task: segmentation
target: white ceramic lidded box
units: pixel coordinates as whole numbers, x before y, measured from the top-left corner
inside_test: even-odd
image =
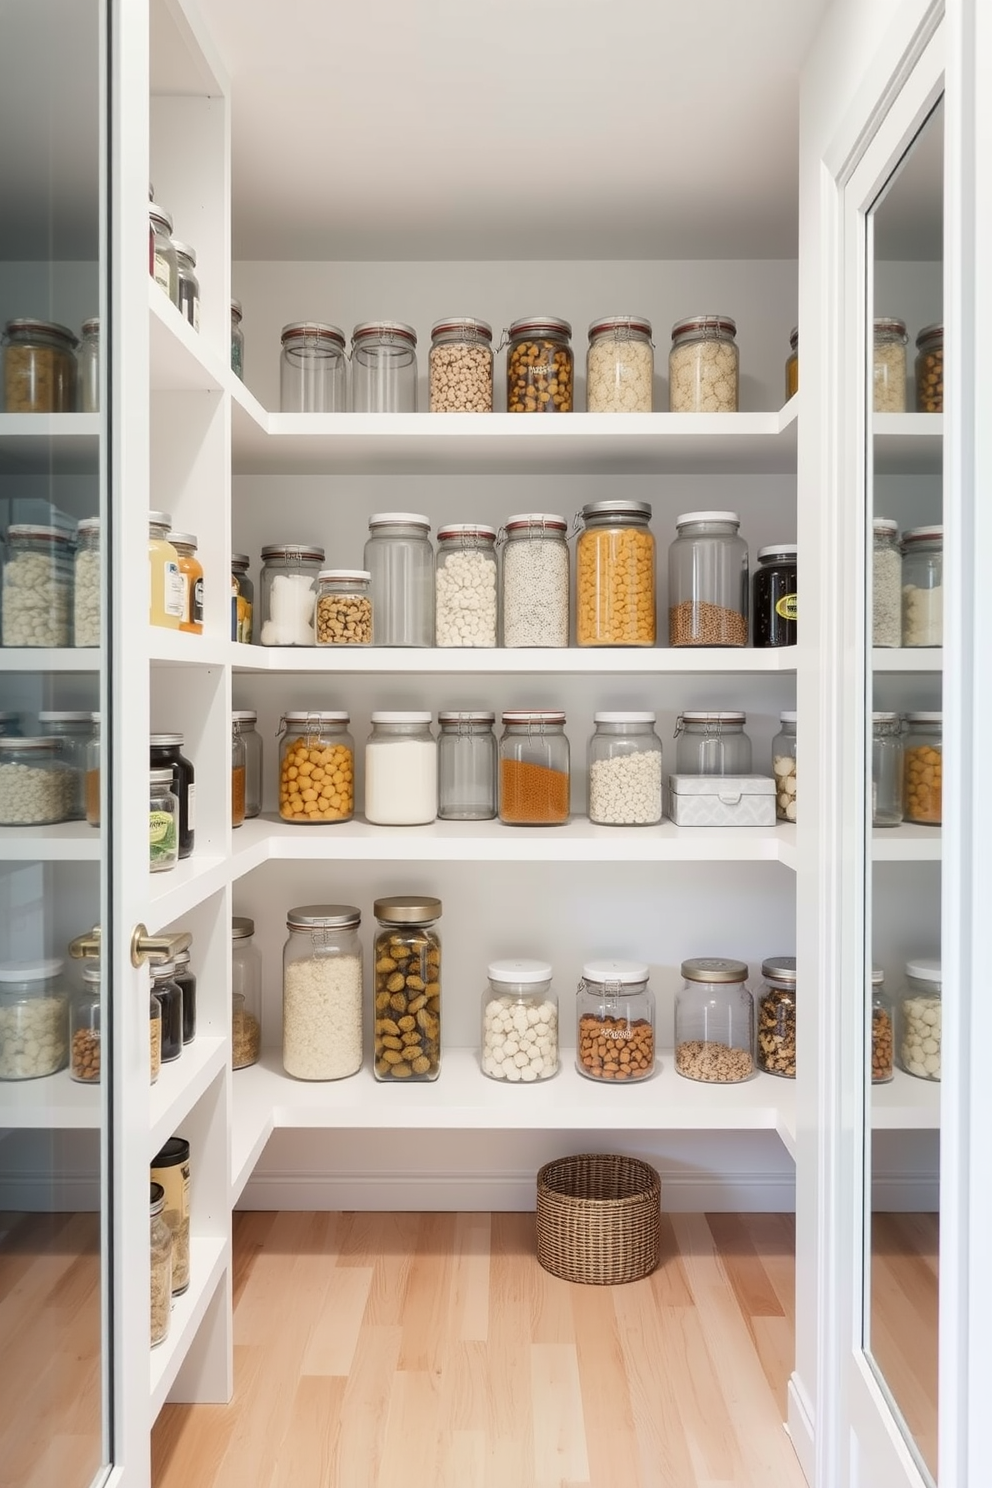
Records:
[[[771,826],[775,824],[775,784],[773,778],[759,775],[711,776],[672,774],[669,779],[669,815],[675,824],[681,826]]]

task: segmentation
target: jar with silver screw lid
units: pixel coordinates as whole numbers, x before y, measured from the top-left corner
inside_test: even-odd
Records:
[[[430,412],[491,412],[493,404],[493,366],[492,327],[487,322],[468,317],[448,317],[435,323],[431,331],[432,343],[429,359]]]
[[[671,412],[737,412],[739,400],[739,355],[736,340],[736,322],[729,316],[718,314],[697,314],[677,320],[672,328],[672,345],[669,357],[669,407]]]
[[[358,934],[361,916],[357,906],[316,903],[289,910],[286,923],[289,934],[283,951],[283,1066],[287,1074],[301,1080],[334,1080],[350,1077],[362,1067],[362,952]]]
[[[76,410],[76,389],[77,367],[75,355],[78,340],[70,329],[60,324],[29,318],[18,318],[6,322],[3,335],[4,410],[8,413],[69,413]]]
[[[757,1063],[764,1072],[784,1078],[796,1079],[797,1053],[796,959],[793,955],[767,958],[762,965],[763,980],[758,996]]]
[[[98,413],[100,408],[100,318],[92,317],[83,322],[76,356],[77,366],[77,410],[84,413]]]
[[[352,336],[352,403],[354,412],[377,413],[416,412],[418,399],[417,338],[414,328],[402,322],[382,320],[362,323],[355,326]]]
[[[302,321],[284,325],[281,336],[280,381],[280,407],[282,412],[313,412],[328,413],[341,412],[347,410],[347,369],[344,333],[334,325],[312,321]]]
[[[588,412],[651,412],[653,407],[654,354],[651,321],[639,316],[612,316],[598,319],[590,324],[586,367]]]
[[[172,236],[173,228],[173,218],[165,209],[154,203],[149,204],[149,217],[154,237],[152,249],[152,277],[172,302],[178,306],[179,302],[178,283],[178,260]]]
[[[754,1002],[747,984],[748,968],[745,962],[725,958],[701,957],[688,959],[682,963],[683,986],[675,1000],[675,1065],[677,1072],[687,1078],[709,1083],[737,1083],[750,1078],[755,1069]]]
[[[181,313],[195,331],[199,332],[199,317],[200,299],[199,282],[195,274],[196,260],[195,250],[188,245],[177,240],[173,240],[177,262],[177,277],[178,307]]]

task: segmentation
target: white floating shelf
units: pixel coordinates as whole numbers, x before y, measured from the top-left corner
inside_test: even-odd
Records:
[[[940,1082],[919,1079],[896,1068],[893,1080],[885,1084],[872,1085],[870,1093],[871,1125],[874,1130],[938,1130],[940,1126]]]
[[[149,657],[153,665],[180,666],[222,666],[230,661],[232,644],[227,637],[217,640],[207,636],[149,625]]]
[[[0,413],[0,474],[97,474],[99,466],[101,418],[99,414],[20,414]]]
[[[0,861],[100,862],[103,835],[84,821],[38,827],[0,826]]]
[[[228,384],[229,370],[226,364],[182,315],[157,283],[149,277],[150,347],[150,383],[152,391],[203,391],[218,392]]]
[[[943,453],[943,414],[901,413],[897,414],[875,413],[872,426],[874,459],[876,474],[938,474],[942,471]]]
[[[225,858],[216,854],[202,854],[197,852],[189,858],[180,861],[173,869],[149,875],[149,900],[155,923],[149,926],[153,933],[180,918],[213,894],[225,888],[228,877],[228,864]]]
[[[228,1263],[228,1244],[223,1238],[198,1236],[194,1232],[190,1241],[190,1285],[185,1293],[173,1298],[169,1333],[165,1340],[150,1351],[150,1379],[151,1413],[153,1421],[166,1400]]]
[[[469,649],[346,647],[272,647],[230,645],[233,669],[240,673],[381,674],[421,675],[440,674],[502,674],[581,675],[606,674],[675,675],[796,674],[798,648],[599,648]]]
[[[101,665],[101,652],[99,648],[0,648],[0,672],[12,672],[42,675],[62,672],[81,673],[98,673]]]
[[[192,1044],[185,1045],[180,1058],[162,1064],[159,1078],[150,1088],[149,1161],[155,1156],[167,1140],[174,1135],[193,1107],[217,1077],[225,1070],[228,1059],[228,1041],[222,1037],[199,1035]]]
[[[0,1128],[57,1130],[98,1129],[102,1125],[103,1107],[101,1084],[84,1084],[73,1081],[67,1069],[50,1076],[29,1080],[0,1082]]]
[[[939,862],[941,858],[941,830],[939,826],[930,827],[910,824],[905,824],[894,828],[874,828],[872,834],[872,862]]]
[[[871,666],[874,674],[906,674],[943,673],[943,648],[919,648],[909,647],[907,648],[874,648],[871,654]]]

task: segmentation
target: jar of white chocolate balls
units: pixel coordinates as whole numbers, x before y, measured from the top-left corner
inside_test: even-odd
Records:
[[[797,821],[797,756],[796,751],[797,729],[797,712],[792,711],[780,713],[781,729],[773,741],[772,748],[773,773],[776,787],[776,815],[778,820],[793,822]]]
[[[587,356],[587,407],[589,412],[652,412],[653,403],[654,358],[651,322],[639,316],[614,316],[597,319],[588,327],[589,345]]]
[[[497,592],[496,529],[490,526],[479,524],[451,524],[438,529],[435,582],[435,637],[438,648],[494,648],[497,644]]]
[[[942,976],[940,960],[919,958],[906,964],[906,989],[899,1003],[897,1045],[899,1066],[907,1073],[929,1081],[941,1081]]]
[[[559,1068],[557,998],[551,989],[552,969],[550,964],[539,960],[511,959],[492,962],[488,967],[488,987],[482,997],[482,1070],[489,1077],[514,1083],[531,1083],[551,1078]]]
[[[735,321],[729,316],[717,314],[700,314],[686,317],[676,322],[672,329],[672,345],[669,357],[669,407],[672,412],[734,412],[738,410],[739,363]]]

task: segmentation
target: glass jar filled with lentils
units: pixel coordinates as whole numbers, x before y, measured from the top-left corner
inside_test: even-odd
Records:
[[[441,900],[424,896],[392,896],[374,901],[374,913],[380,927],[375,942],[374,969],[374,1076],[379,1082],[400,1081],[428,1082],[436,1080],[440,1071],[441,1025],[441,943],[434,926],[442,914]]]
[[[572,325],[563,318],[534,316],[516,320],[510,325],[507,358],[507,411],[513,413],[567,413],[573,411],[574,381],[574,358],[570,342]]]

